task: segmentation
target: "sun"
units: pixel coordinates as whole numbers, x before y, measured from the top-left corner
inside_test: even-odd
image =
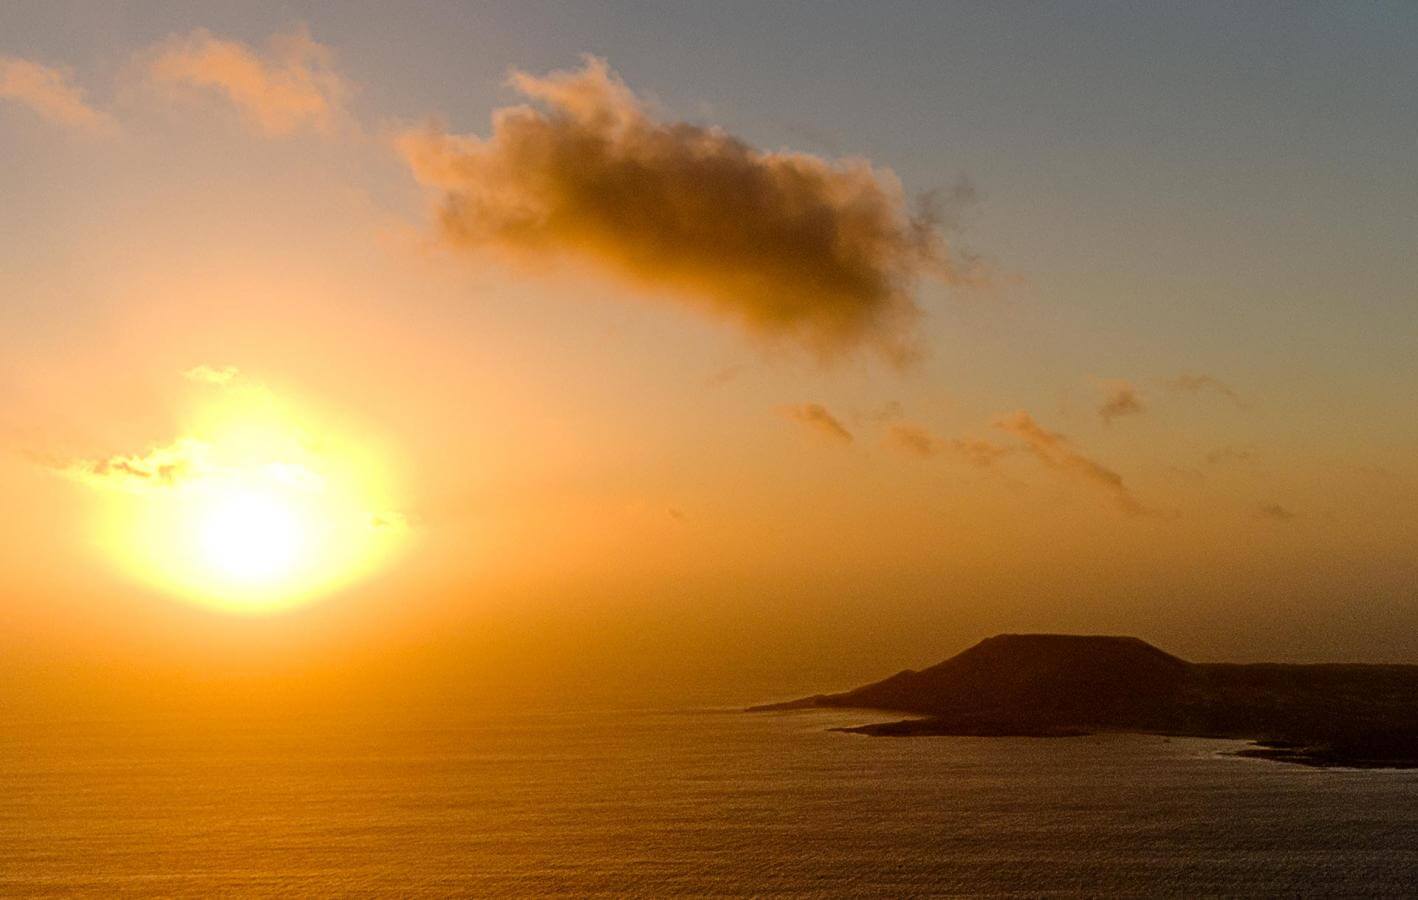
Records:
[[[200,514],[196,524],[202,559],[215,575],[239,583],[253,585],[269,584],[289,575],[299,562],[307,543],[310,529],[293,505],[274,493],[237,489],[213,499],[209,508]]]
[[[277,402],[268,392],[225,390],[219,401],[204,408],[178,440],[140,456],[112,458],[84,473],[88,479],[113,488],[100,540],[127,572],[182,599],[237,614],[265,614],[304,605],[368,574],[391,558],[406,535],[386,470],[370,441],[357,439],[307,413]]]

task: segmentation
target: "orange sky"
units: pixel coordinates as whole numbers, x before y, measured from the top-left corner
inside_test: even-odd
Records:
[[[482,697],[579,691],[608,696],[749,696],[829,687],[936,659],[1000,630],[1134,633],[1188,658],[1417,660],[1418,467],[1414,466],[1412,253],[1379,222],[1358,236],[1344,218],[1388,177],[1378,161],[1267,175],[1281,184],[1255,187],[1237,162],[1224,203],[1200,211],[1170,187],[1182,176],[1162,158],[1142,156],[1137,172],[1054,172],[1073,206],[1018,187],[1042,167],[1050,136],[1010,139],[984,120],[951,158],[948,129],[926,123],[898,159],[884,133],[933,101],[909,94],[865,125],[867,102],[830,117],[816,95],[856,97],[851,64],[800,90],[826,143],[770,105],[793,83],[765,56],[744,63],[774,95],[742,93],[741,74],[678,78],[616,29],[552,61],[486,46],[476,67],[453,56],[427,64],[467,88],[456,98],[416,87],[369,38],[328,22],[193,20],[186,15],[131,22],[121,37],[65,36],[44,15],[16,23],[0,52],[0,135],[6,144],[0,258],[0,630],[15,703],[122,682],[286,678],[293,684],[417,685]],[[257,534],[295,515],[304,555],[292,564],[229,551],[229,512],[255,509]],[[1281,123],[1251,133],[1220,111],[1193,151],[1266,138],[1271,160],[1285,145]],[[1376,263],[1312,269],[1316,242],[1361,240]],[[248,591],[213,587],[221,569],[271,563],[291,570]],[[1350,126],[1372,147],[1387,146],[1388,125],[1356,106]],[[1307,224],[1303,237],[1252,224],[1293,215]],[[1411,189],[1374,216],[1416,211]],[[1153,244],[1124,232],[1159,221]],[[1326,187],[1340,177],[1357,182],[1348,199]]]

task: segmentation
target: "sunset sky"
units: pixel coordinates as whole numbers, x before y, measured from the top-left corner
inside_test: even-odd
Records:
[[[1189,659],[1418,661],[1418,176],[1418,7],[1411,4],[870,5],[6,3],[0,19],[0,667],[15,686],[0,703],[268,676],[296,683],[424,685],[482,695],[774,696],[928,664],[997,631],[1133,633]]]

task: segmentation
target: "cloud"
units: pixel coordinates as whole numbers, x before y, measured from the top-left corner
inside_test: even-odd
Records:
[[[783,407],[781,411],[785,417],[804,425],[830,440],[845,443],[854,442],[854,436],[844,425],[821,404],[809,403],[800,405]]]
[[[118,455],[45,462],[48,466],[67,476],[92,487],[137,492],[199,484],[205,479],[231,477],[249,478],[257,477],[270,484],[311,493],[322,491],[327,483],[325,477],[303,462],[272,456],[255,459],[234,458],[207,440],[194,437],[182,437],[169,444],[155,447],[141,455]],[[398,524],[391,517],[384,525]],[[397,516],[382,512],[378,515]]]
[[[197,477],[210,471],[210,447],[202,441],[184,439],[167,446],[154,448],[144,455],[118,455],[94,459],[79,459],[50,464],[63,474],[90,486],[135,492],[172,487],[191,477]]]
[[[1288,521],[1296,518],[1298,514],[1278,504],[1272,503],[1261,505],[1257,511],[1257,517],[1265,518],[1276,521]]]
[[[1014,452],[1013,448],[980,438],[957,438],[949,441],[949,448],[966,461],[978,467],[985,468],[992,466],[1001,458]]]
[[[226,386],[239,376],[239,371],[236,367],[228,365],[219,367],[214,367],[206,364],[202,364],[182,372],[183,377],[191,381],[218,386]]]
[[[1210,375],[1193,373],[1179,375],[1165,382],[1166,386],[1173,391],[1195,394],[1204,393],[1213,393],[1229,399],[1239,407],[1246,409],[1248,405],[1230,385]]]
[[[940,438],[919,425],[904,422],[893,425],[888,431],[885,441],[888,445],[902,452],[924,458],[950,454],[958,457],[972,465],[982,468],[993,466],[1002,457],[1014,452],[1014,448],[979,438]]]
[[[932,457],[939,453],[943,447],[943,442],[924,428],[910,423],[897,423],[888,430],[886,437],[887,444],[906,453],[924,458]]]
[[[270,483],[309,492],[317,492],[325,486],[325,478],[303,463],[271,458],[257,463],[234,464],[221,461],[219,451],[203,439],[184,437],[167,445],[155,447],[142,455],[117,455],[105,457],[73,459],[47,465],[67,476],[91,486],[135,492],[184,486],[212,477],[256,474]]]
[[[995,427],[1022,440],[1025,449],[1047,467],[1070,474],[1108,493],[1120,510],[1130,515],[1143,515],[1152,512],[1134,497],[1117,472],[1078,452],[1064,435],[1049,430],[1040,425],[1025,411],[1021,410],[995,421]]]
[[[1145,407],[1137,390],[1134,386],[1126,382],[1120,382],[1113,385],[1104,401],[1099,407],[1098,412],[1101,418],[1109,424],[1117,417],[1141,414],[1145,411]]]
[[[930,214],[912,215],[895,174],[861,159],[833,160],[805,153],[761,151],[719,128],[658,119],[600,58],[587,56],[582,68],[540,77],[514,71],[509,84],[533,103],[496,110],[489,137],[450,135],[437,126],[402,133],[396,143],[418,181],[441,191],[440,235],[448,245],[538,262],[566,257],[773,339],[793,341],[826,357],[869,346],[900,362],[914,353],[915,286],[925,276],[960,285],[972,279],[971,267],[957,263]]]
[[[0,98],[8,99],[24,105],[45,119],[92,133],[100,134],[116,132],[116,124],[108,114],[94,108],[87,103],[82,89],[71,83],[70,76],[66,70],[49,67],[29,60],[0,55]]]
[[[349,85],[332,67],[332,54],[327,47],[313,40],[303,28],[271,37],[268,52],[263,53],[243,43],[220,39],[201,28],[187,35],[175,37],[156,49],[146,68],[151,81],[165,88],[218,94],[240,111],[250,123],[267,136],[284,136],[305,128],[328,133],[341,115]]]

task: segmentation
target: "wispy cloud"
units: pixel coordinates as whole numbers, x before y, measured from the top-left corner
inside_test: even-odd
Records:
[[[175,37],[154,49],[147,66],[149,78],[157,85],[174,90],[185,90],[219,96],[236,108],[256,129],[269,136],[284,136],[305,128],[328,133],[339,120],[350,85],[333,69],[330,49],[312,39],[303,28],[271,37],[265,53],[246,44],[218,38],[202,28],[185,35]]]
[[[932,457],[942,451],[945,443],[923,427],[909,423],[899,423],[893,425],[888,429],[885,440],[887,445],[908,454],[924,458]]]
[[[789,419],[805,426],[821,436],[836,442],[847,443],[853,442],[855,436],[825,407],[817,402],[799,405],[781,407],[780,412]]]
[[[981,438],[941,438],[923,427],[912,423],[903,422],[893,425],[886,433],[885,444],[909,455],[927,458],[948,454],[980,468],[988,468],[1010,453],[1014,452],[1014,448]]]
[[[84,91],[72,82],[71,74],[66,70],[47,66],[30,60],[9,56],[0,56],[0,97],[23,105],[47,120],[95,134],[110,134],[117,131],[116,124],[110,115],[93,107],[87,102]]]
[[[1021,440],[1026,450],[1047,467],[1073,476],[1107,493],[1119,509],[1130,515],[1145,515],[1153,512],[1136,499],[1118,473],[1076,450],[1065,435],[1046,429],[1038,423],[1026,411],[1021,410],[996,420],[995,427]]]
[[[174,488],[201,483],[205,479],[235,475],[256,476],[273,484],[306,491],[319,491],[325,479],[305,464],[287,459],[272,458],[253,464],[247,462],[237,465],[222,461],[220,452],[210,443],[199,438],[183,437],[169,444],[155,447],[142,454],[119,455],[48,462],[49,467],[68,477],[93,487],[137,493]]]
[[[1003,457],[1015,452],[1014,448],[981,438],[967,438],[952,439],[949,443],[949,448],[960,457],[971,464],[981,468],[991,467]]]
[[[1128,382],[1114,382],[1109,385],[1107,395],[1098,409],[1098,414],[1105,422],[1110,423],[1116,418],[1141,414],[1146,408],[1136,387]]]
[[[168,445],[154,448],[141,455],[117,455],[88,459],[77,459],[49,462],[50,467],[71,478],[94,487],[136,492],[173,487],[185,480],[207,474],[211,471],[210,446],[199,440],[183,439]]]
[[[761,151],[721,129],[657,118],[601,59],[586,56],[584,67],[540,77],[515,71],[509,83],[534,103],[496,110],[489,137],[451,135],[434,126],[401,134],[397,144],[418,181],[442,191],[441,235],[450,245],[537,259],[565,256],[740,325],[760,335],[797,342],[827,356],[869,345],[900,361],[911,356],[918,309],[913,292],[923,276],[963,285],[973,273],[953,256],[931,214],[912,215],[895,174],[863,160],[831,160],[807,153]]]

